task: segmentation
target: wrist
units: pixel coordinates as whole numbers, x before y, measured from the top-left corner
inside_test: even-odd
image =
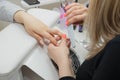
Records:
[[[59,74],[60,78],[65,76],[69,76],[74,77],[74,73],[73,72],[71,62],[69,58],[67,61],[66,59],[63,63],[62,61],[61,64],[59,66]]]
[[[68,58],[63,58],[60,62],[59,64],[58,62],[58,67],[61,68],[64,66],[66,66],[70,65],[70,59]]]
[[[25,18],[29,15],[24,11],[17,11],[14,16],[14,20],[19,23],[24,24]]]

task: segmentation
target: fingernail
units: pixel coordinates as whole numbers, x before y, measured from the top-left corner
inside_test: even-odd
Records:
[[[68,26],[68,21],[66,21],[66,25]]]
[[[66,5],[65,9],[66,11],[68,7]]]
[[[43,46],[44,46],[44,42],[41,40],[38,42]]]
[[[66,39],[66,37],[67,39],[66,34],[62,34],[62,38]]]
[[[56,45],[57,46],[59,46],[58,42]]]
[[[65,12],[64,17],[66,17],[66,13]]]

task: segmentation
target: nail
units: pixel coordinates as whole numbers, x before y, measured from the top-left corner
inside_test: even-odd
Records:
[[[43,40],[41,40],[38,42],[42,45],[40,46],[44,46],[44,44]]]
[[[66,25],[68,26],[68,21],[66,21]]]
[[[64,13],[64,17],[66,17],[66,13]]]
[[[62,34],[62,38],[66,39],[66,37],[67,39],[66,34]]]

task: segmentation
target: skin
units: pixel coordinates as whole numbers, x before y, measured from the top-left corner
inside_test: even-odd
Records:
[[[87,15],[88,11],[88,7],[87,9],[84,5],[77,3],[73,3],[65,7],[66,11],[65,17],[66,16],[67,17],[67,21],[68,25],[73,24],[78,24],[82,23],[85,19]]]
[[[19,11],[15,13],[14,18],[15,21],[24,25],[25,30],[32,36],[37,39],[38,42],[42,45],[44,45],[44,41],[42,40],[46,39],[51,40],[49,41],[55,45],[57,45],[57,41],[54,36],[54,35],[58,35],[59,37],[63,34],[61,32],[55,29],[51,29],[39,20],[33,16],[23,11]]]
[[[67,45],[67,41],[66,38],[63,37],[60,44],[57,46],[55,46],[51,43],[50,45],[49,43],[48,50],[49,53],[48,54],[51,59],[58,65],[59,70],[59,74],[60,78],[65,76],[69,76],[74,77],[73,72],[71,67],[71,63],[69,57],[69,49]],[[85,18],[87,15],[87,8],[82,5],[78,3],[73,3],[65,7],[66,11],[66,14],[65,15],[67,18],[68,25],[73,24],[79,23],[83,22]]]
[[[49,43],[48,50],[49,53],[48,54],[50,58],[54,61],[56,61],[54,62],[58,65],[59,71],[59,75],[60,77],[69,76],[74,77],[73,72],[71,66],[72,66],[69,58],[69,49],[67,45],[68,45],[67,42],[67,40],[63,38],[62,39],[59,45],[57,46],[55,46],[51,43],[50,45]]]

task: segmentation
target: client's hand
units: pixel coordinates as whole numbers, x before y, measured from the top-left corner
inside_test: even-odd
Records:
[[[33,16],[29,14],[25,13],[27,12],[22,11],[19,11],[15,14],[14,18],[16,22],[21,23],[25,26],[26,31],[32,36],[37,39],[37,40],[40,44],[44,45],[43,39],[45,38],[49,40],[51,40],[49,41],[55,45],[57,45],[57,41],[54,37],[54,35],[62,36],[60,35],[63,34],[59,31],[55,29],[51,29],[39,20]]]
[[[82,23],[85,19],[88,13],[88,8],[81,4],[77,3],[73,3],[65,7],[66,11],[67,11],[65,15],[67,18],[67,25],[74,24],[78,24]]]

